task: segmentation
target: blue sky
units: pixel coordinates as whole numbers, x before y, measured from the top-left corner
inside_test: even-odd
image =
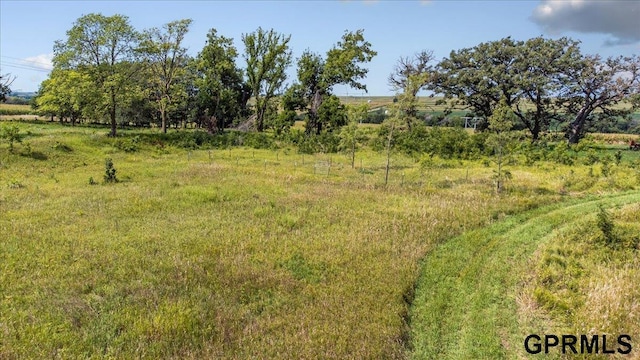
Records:
[[[11,88],[15,91],[36,91],[41,81],[47,78],[54,41],[66,39],[66,33],[77,18],[87,13],[125,14],[137,30],[160,26],[171,21],[186,18],[194,20],[184,44],[194,57],[204,46],[208,29],[216,28],[219,34],[233,38],[239,51],[244,51],[240,36],[261,27],[291,35],[291,45],[295,59],[306,49],[323,54],[340,39],[345,30],[363,29],[366,38],[378,54],[368,66],[369,72],[366,82],[370,95],[392,95],[386,80],[398,57],[411,55],[423,49],[432,50],[437,60],[447,56],[451,51],[510,36],[520,41],[542,35],[551,38],[567,36],[582,42],[583,53],[611,56],[640,54],[640,1],[628,0],[617,1],[555,0],[525,1],[455,1],[450,0],[412,1],[373,0],[329,1],[265,1],[58,1],[0,0],[0,73],[17,76]],[[338,86],[334,91],[339,95],[362,95],[361,91]],[[295,75],[295,61],[288,82],[292,82]],[[243,67],[243,59],[239,57],[237,63]]]

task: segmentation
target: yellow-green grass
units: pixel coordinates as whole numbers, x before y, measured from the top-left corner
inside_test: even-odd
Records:
[[[273,151],[240,148],[192,151],[143,143],[136,153],[118,151],[116,139],[106,138],[107,130],[49,124],[16,124],[26,136],[11,154],[6,142],[0,142],[0,306],[0,358],[236,358],[404,358],[409,331],[406,322],[413,287],[420,270],[420,260],[436,245],[464,231],[486,225],[509,214],[560,200],[568,194],[638,186],[633,174],[613,180],[598,177],[579,189],[567,184],[566,177],[587,178],[585,167],[571,173],[569,167],[543,163],[533,167],[515,166],[506,192],[498,196],[493,192],[493,168],[478,162],[437,160],[425,169],[413,160],[394,153],[389,186],[383,186],[385,156],[366,149],[357,154],[356,169],[351,169],[345,154],[300,155],[292,147]],[[102,184],[106,157],[112,158],[120,183]],[[121,135],[128,138],[141,132],[122,130]]]
[[[623,206],[618,206],[607,211],[611,222],[613,243],[608,243],[598,223],[598,210],[574,222],[569,228],[555,232],[551,239],[539,246],[529,263],[532,270],[520,292],[519,312],[532,332],[564,333],[568,334],[605,335],[614,342],[608,344],[609,348],[618,349],[617,339],[619,335],[629,335],[633,344],[632,353],[626,358],[637,358],[637,341],[640,337],[640,262],[640,202]],[[554,351],[555,356],[560,358],[560,351]],[[588,358],[608,358],[592,356]]]
[[[526,358],[524,339],[530,334],[560,334],[600,334],[628,334],[634,339],[638,338],[637,305],[640,295],[637,289],[637,282],[640,278],[637,271],[638,257],[637,248],[615,255],[590,241],[597,230],[597,226],[582,228],[577,225],[590,218],[599,206],[611,207],[635,204],[627,213],[627,217],[635,216],[637,232],[637,204],[640,200],[640,191],[576,199],[513,216],[486,228],[469,232],[446,243],[429,253],[423,264],[423,272],[416,291],[416,300],[411,314],[413,359],[471,359],[484,358],[499,359]],[[548,314],[535,310],[537,301],[553,308],[560,326],[551,326]],[[574,257],[566,254],[578,253],[583,254],[585,245],[591,248],[590,261],[584,261],[578,266],[569,266]],[[557,287],[550,286],[545,274],[536,276],[535,282],[530,280],[532,268],[555,278]],[[562,251],[556,251],[558,245],[547,251],[549,244],[557,243],[560,236],[570,234],[573,240],[561,243]],[[536,251],[542,251],[545,255],[539,266],[533,265]],[[564,316],[557,315],[571,313],[574,327],[567,329]],[[620,280],[619,294],[614,289],[616,278]],[[528,282],[537,283],[541,290],[532,285],[522,286]],[[606,259],[616,259],[612,267]],[[606,310],[597,314],[593,310]],[[591,274],[601,274],[590,279]]]
[[[0,116],[3,116],[0,119],[11,117],[18,115],[34,115],[34,111],[29,105],[25,105],[11,104],[0,103]]]

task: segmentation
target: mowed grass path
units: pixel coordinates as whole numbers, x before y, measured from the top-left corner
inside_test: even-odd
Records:
[[[489,227],[466,233],[445,243],[427,255],[422,266],[422,274],[417,286],[416,299],[411,315],[413,359],[500,359],[525,358],[524,339],[529,333],[543,333],[543,329],[532,329],[529,320],[519,318],[518,309],[519,291],[531,267],[528,261],[537,247],[561,231],[569,231],[580,219],[597,211],[599,204],[606,208],[640,202],[640,191],[594,197],[557,204],[514,216]]]

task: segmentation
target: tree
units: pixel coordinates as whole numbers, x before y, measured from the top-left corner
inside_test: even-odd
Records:
[[[5,97],[11,93],[11,91],[10,87],[13,82],[15,79],[15,77],[12,78],[10,74],[6,74],[2,75],[0,73],[0,102],[6,102],[7,98]]]
[[[54,67],[60,69],[73,69],[89,75],[95,87],[101,95],[102,109],[109,116],[111,127],[110,136],[116,136],[116,114],[119,102],[126,96],[122,90],[135,72],[140,69],[135,65],[135,49],[138,43],[139,35],[129,23],[128,17],[121,15],[115,15],[108,17],[95,13],[81,16],[68,32],[66,42],[56,41],[54,48]]]
[[[394,91],[399,92],[404,95],[406,102],[402,110],[408,119],[417,118],[417,94],[429,84],[433,67],[429,64],[434,58],[432,51],[423,50],[417,53],[412,57],[400,57],[388,79],[388,83]],[[412,126],[409,121],[408,126]]]
[[[565,73],[578,64],[581,58],[577,42],[566,38],[555,40],[538,37],[524,41],[515,41],[509,37],[497,41],[482,43],[474,47],[451,52],[450,57],[439,62],[431,88],[437,92],[444,94],[446,99],[453,99],[451,105],[465,104],[476,114],[488,119],[503,98],[511,108],[522,126],[530,131],[533,141],[537,140],[541,132],[547,129],[551,119],[558,116],[553,101],[563,85]],[[479,124],[483,130],[488,124]]]
[[[487,143],[494,148],[494,152],[496,156],[496,162],[498,167],[495,172],[496,186],[496,192],[501,192],[503,187],[504,180],[510,177],[511,174],[503,169],[505,153],[508,145],[511,139],[509,132],[517,118],[510,106],[507,103],[506,99],[502,98],[497,108],[489,118],[489,125],[488,129],[492,132],[487,139]]]
[[[257,131],[262,132],[264,128],[264,124],[265,114],[269,106],[269,102],[281,88],[287,77],[286,70],[289,66],[291,62],[291,52],[288,44],[290,40],[290,36],[279,34],[272,29],[267,32],[260,27],[255,32],[248,34],[241,36],[245,46],[245,59],[247,63],[247,82],[255,101],[256,117],[256,127]]]
[[[569,144],[576,144],[585,134],[590,123],[594,122],[597,118],[612,118],[627,115],[633,110],[629,109],[619,109],[614,106],[622,101],[640,93],[640,56],[608,58],[604,60],[598,55],[594,56],[585,56],[578,66],[567,72],[564,89],[558,98],[559,102],[573,118],[568,127],[567,136]]]
[[[186,63],[186,48],[182,47],[182,42],[187,32],[192,21],[191,19],[184,19],[165,24],[162,29],[155,28],[145,31],[141,45],[141,51],[146,58],[152,77],[150,84],[152,86],[151,90],[157,109],[160,114],[162,132],[166,134],[167,128],[167,112],[169,108],[174,100],[174,93],[180,90],[174,88],[178,78],[184,74],[184,70]]]
[[[243,81],[242,71],[236,65],[237,50],[233,45],[233,39],[218,35],[216,29],[211,29],[207,36],[207,42],[202,51],[198,54],[197,63],[198,78],[196,82],[197,93],[198,117],[202,118],[207,129],[211,133],[220,132],[234,120],[246,113],[246,105],[250,95],[250,89]]]
[[[290,103],[297,107],[285,110],[304,110],[307,116],[306,133],[320,134],[323,130],[324,124],[319,116],[319,112],[323,102],[331,97],[333,86],[340,84],[366,91],[366,86],[359,81],[368,74],[368,69],[361,67],[361,64],[370,62],[377,53],[371,49],[371,44],[364,39],[363,30],[353,32],[345,31],[341,40],[333,48],[328,51],[325,60],[319,55],[306,50],[298,60],[298,82],[288,89],[289,95],[298,98]]]
[[[46,80],[41,83],[39,91],[34,101],[36,109],[42,114],[57,116],[61,122],[68,117],[73,125],[87,113],[93,107],[89,106],[90,102],[97,96],[92,92],[91,80],[88,74],[72,69],[65,70],[61,69],[54,69]]]
[[[508,105],[511,106],[517,98],[518,87],[514,84],[515,61],[518,43],[508,37],[497,41],[482,43],[472,48],[466,48],[451,52],[449,57],[442,60],[437,67],[432,89],[445,95],[445,99],[452,99],[451,105],[455,106],[461,103],[471,108],[474,113],[487,119],[492,115],[493,111],[503,97]],[[480,128],[486,128],[487,124],[480,124]]]
[[[557,40],[545,39],[540,37],[527,40],[519,48],[515,64],[516,72],[514,84],[519,87],[518,100],[514,102],[514,113],[520,121],[531,134],[534,142],[538,139],[541,132],[547,130],[552,119],[560,119],[555,99],[563,85],[566,73],[576,66],[582,58],[577,42],[564,37]],[[525,100],[528,105],[522,105]]]
[[[341,128],[340,135],[339,134],[340,139],[339,148],[349,154],[352,168],[355,168],[355,155],[360,140],[358,135],[358,123],[367,118],[368,110],[368,104],[364,103],[359,105],[352,105],[347,107],[347,112],[348,124]]]

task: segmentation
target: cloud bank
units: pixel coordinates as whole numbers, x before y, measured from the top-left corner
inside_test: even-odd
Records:
[[[558,34],[568,31],[583,33],[594,33],[607,34],[612,37],[606,41],[605,45],[613,45],[630,44],[640,42],[640,1],[624,0],[601,0],[597,1],[579,0],[543,0],[536,8],[531,16],[531,20],[540,26],[547,32],[551,34]]]

